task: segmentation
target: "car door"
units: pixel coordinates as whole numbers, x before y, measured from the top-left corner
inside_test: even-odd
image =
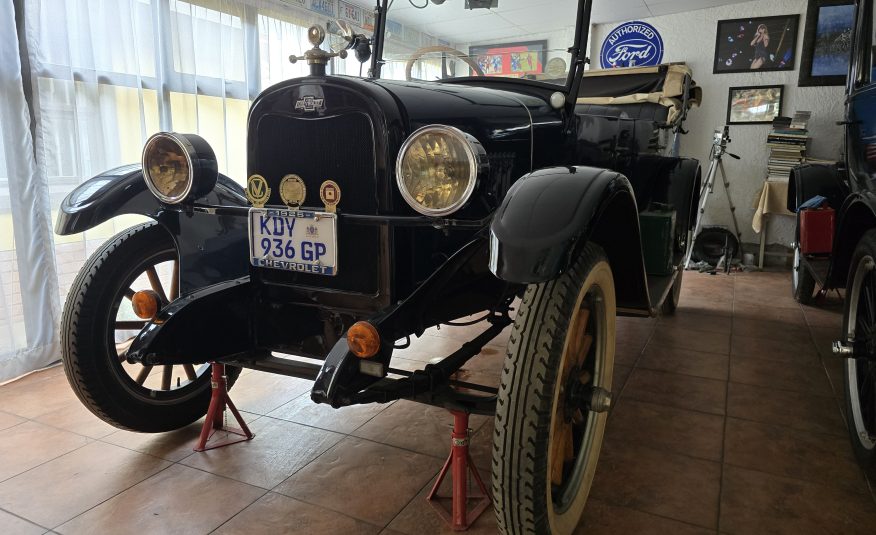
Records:
[[[874,21],[874,0],[860,0],[856,24],[856,35],[848,85],[848,95],[846,107],[846,145],[849,170],[855,189],[873,190],[872,180],[876,178],[876,72],[876,57],[874,33],[875,26]]]

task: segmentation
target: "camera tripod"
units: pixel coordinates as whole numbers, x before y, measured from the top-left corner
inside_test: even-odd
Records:
[[[695,240],[702,229],[703,223],[703,216],[710,197],[714,190],[714,185],[717,171],[720,170],[725,194],[729,207],[737,240],[740,258],[742,254],[742,240],[735,212],[736,208],[730,196],[729,184],[722,160],[724,154],[738,160],[739,156],[726,151],[728,145],[731,141],[729,134],[729,127],[725,125],[722,130],[715,131],[709,158],[710,164],[705,180],[700,191],[699,207],[695,226],[692,233],[690,243],[684,265],[685,269],[689,268]],[[725,241],[723,258],[725,270],[729,272],[729,267],[731,261],[729,239]]]

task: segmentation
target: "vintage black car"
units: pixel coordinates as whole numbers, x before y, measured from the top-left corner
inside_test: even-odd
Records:
[[[104,420],[124,429],[154,433],[180,428],[205,415],[210,395],[209,360],[227,364],[230,383],[242,367],[312,379],[312,401],[337,407],[409,399],[474,413],[495,414],[493,496],[501,530],[508,533],[571,533],[579,520],[591,485],[611,398],[616,315],[650,316],[675,310],[699,195],[700,167],[696,160],[677,157],[677,141],[686,112],[700,94],[682,64],[585,74],[591,1],[582,1],[569,13],[556,13],[571,40],[551,47],[568,58],[516,78],[487,75],[492,68],[444,45],[430,46],[405,56],[405,81],[381,77],[391,59],[386,0],[376,6],[374,36],[357,35],[341,23],[328,33],[342,37],[344,51],[320,50],[327,31],[316,25],[308,31],[314,48],[293,61],[307,61],[311,75],[283,82],[263,91],[252,104],[248,120],[247,189],[218,173],[215,155],[203,139],[192,134],[158,133],[146,142],[141,164],[108,171],[79,186],[62,204],[56,230],[61,234],[81,232],[120,213],[143,214],[155,220],[118,234],[92,256],[72,286],[63,317],[64,362],[69,381],[84,404]],[[428,329],[474,315],[484,332],[423,369],[410,372],[393,367],[393,351]],[[461,382],[453,375],[494,337],[514,324],[499,388]],[[350,52],[371,64],[366,77],[326,75],[327,65]],[[470,17],[462,2],[427,4],[430,15]],[[170,288],[160,282],[159,263],[170,265]],[[413,68],[431,53],[434,69]]]
[[[874,32],[874,0],[858,0],[856,4],[856,17],[849,74],[847,78],[845,116],[841,123],[845,128],[844,161],[835,166],[809,164],[794,168],[789,184],[788,209],[794,211],[804,202],[818,195],[824,196],[837,211],[832,250],[828,256],[803,255],[800,246],[800,229],[798,224],[793,283],[793,292],[799,302],[812,302],[817,282],[823,291],[845,287],[845,303],[842,337],[834,346],[834,352],[844,359],[844,377],[847,421],[854,451],[861,465],[871,474],[876,475],[876,270],[876,188],[873,181],[876,176],[876,60]]]

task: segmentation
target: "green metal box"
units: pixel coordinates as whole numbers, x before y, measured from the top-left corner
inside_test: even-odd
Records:
[[[655,208],[639,213],[642,245],[647,275],[669,276],[673,271],[673,245],[676,214],[675,210]]]

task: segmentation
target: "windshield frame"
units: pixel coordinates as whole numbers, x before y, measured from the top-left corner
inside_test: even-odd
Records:
[[[570,66],[564,86],[541,81],[527,80],[520,80],[513,78],[501,78],[504,83],[524,82],[528,85],[536,85],[557,90],[561,90],[567,95],[567,102],[571,95],[577,94],[585,64],[588,60],[586,46],[589,34],[592,0],[578,0],[576,27],[574,41],[569,50],[571,55]],[[372,39],[374,47],[368,77],[374,79],[380,79],[382,66],[386,63],[383,57],[385,29],[390,0],[378,0],[375,9],[375,24]],[[449,83],[476,80],[481,80],[485,77],[473,76],[442,80],[441,83]]]

